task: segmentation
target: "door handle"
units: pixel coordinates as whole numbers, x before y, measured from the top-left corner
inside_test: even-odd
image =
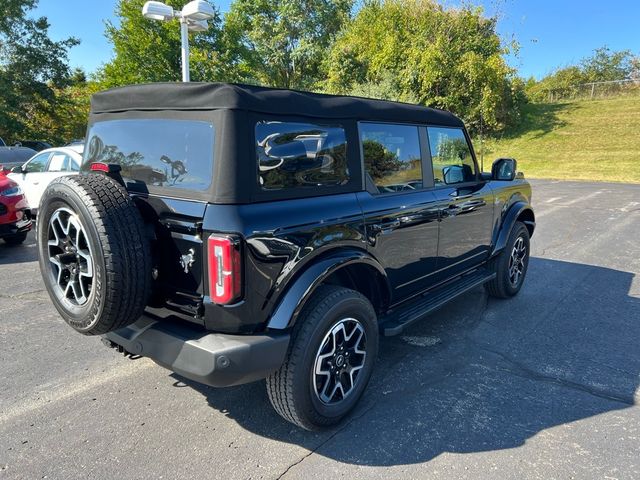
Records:
[[[448,195],[454,200],[461,200],[470,198],[474,197],[472,193],[468,194],[464,194],[458,195],[458,192],[456,191],[453,192]]]

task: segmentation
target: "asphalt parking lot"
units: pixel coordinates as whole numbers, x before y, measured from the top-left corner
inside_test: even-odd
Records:
[[[319,434],[302,431],[283,421],[271,408],[262,382],[218,390],[191,383],[145,359],[130,360],[103,346],[98,338],[82,337],[65,326],[50,303],[40,278],[32,234],[24,247],[0,247],[0,479],[54,478],[226,478],[494,478],[640,478],[640,185],[534,181],[534,201],[539,226],[532,240],[532,256],[527,281],[519,296],[509,301],[489,300],[480,287],[411,328],[403,336],[384,339],[373,380],[355,413],[339,427]]]

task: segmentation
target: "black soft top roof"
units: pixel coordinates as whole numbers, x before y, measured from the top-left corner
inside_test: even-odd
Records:
[[[427,123],[451,126],[463,126],[462,121],[454,115],[445,111],[411,104],[346,96],[338,96],[228,83],[159,83],[136,85],[112,89],[94,94],[91,101],[91,114],[131,111],[168,110],[196,110],[203,111],[221,109],[234,109],[261,113],[326,118],[352,118],[363,120]]]

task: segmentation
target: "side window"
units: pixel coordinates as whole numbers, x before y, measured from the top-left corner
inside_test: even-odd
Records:
[[[476,168],[466,138],[462,129],[454,128],[432,127],[428,127],[428,135],[433,165],[434,181],[436,185],[453,184],[476,181]]]
[[[49,157],[50,153],[44,153],[34,157],[27,165],[27,172],[43,172],[46,170]]]
[[[70,158],[70,171],[75,172],[79,172],[80,170],[80,166],[76,160],[72,158]]]
[[[344,129],[338,125],[331,126],[292,122],[266,121],[257,123],[255,128],[259,183],[264,191],[292,188],[345,185],[349,179],[347,160],[347,143]]]
[[[417,126],[368,123],[360,123],[359,128],[366,172],[370,176],[379,192],[384,193],[421,189],[423,185],[419,131]]]
[[[68,171],[69,167],[69,158],[66,154],[57,152],[52,154],[50,160],[48,170],[50,172],[57,172]]]

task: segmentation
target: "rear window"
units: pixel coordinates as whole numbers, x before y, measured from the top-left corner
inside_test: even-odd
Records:
[[[91,126],[84,155],[85,163],[99,162],[120,164],[122,168],[122,176],[127,180],[128,188],[144,191],[146,186],[200,190],[206,190],[211,184],[212,178],[214,143],[214,128],[211,123],[203,121],[156,119],[128,119],[97,122]]]
[[[347,143],[344,129],[339,125],[320,125],[308,123],[266,121],[256,123],[256,142],[259,182],[263,190],[275,190],[293,188],[310,188],[314,187],[344,185],[349,181],[349,173],[347,163]]]

